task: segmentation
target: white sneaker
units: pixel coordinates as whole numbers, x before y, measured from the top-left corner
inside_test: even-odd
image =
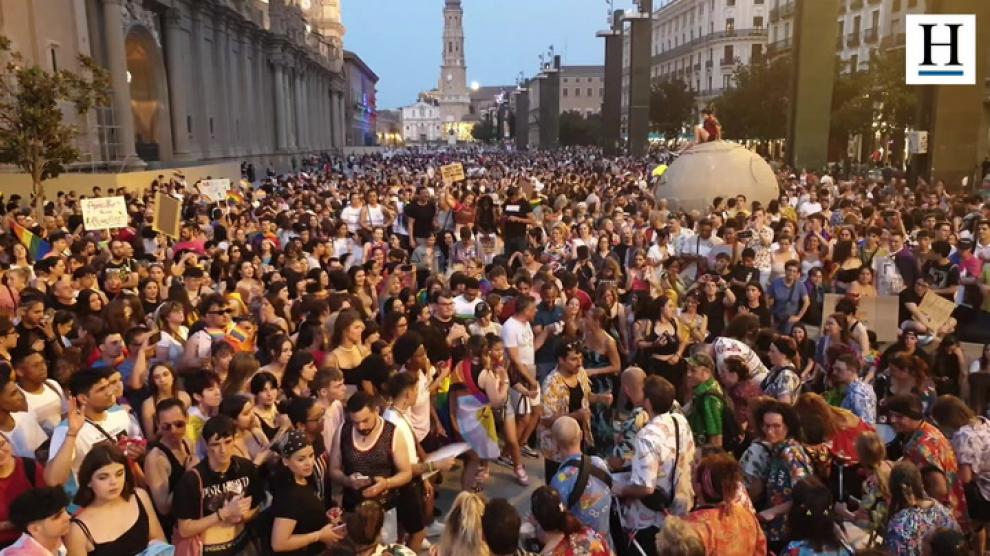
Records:
[[[426,536],[427,538],[440,537],[443,532],[445,527],[443,523],[439,521],[435,521],[425,528]]]

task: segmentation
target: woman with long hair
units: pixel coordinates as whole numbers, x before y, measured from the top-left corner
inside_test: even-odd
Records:
[[[81,508],[74,516],[66,542],[69,556],[102,555],[111,556],[140,553],[154,544],[164,543],[165,537],[148,493],[137,487],[128,460],[117,446],[106,443],[101,443],[93,446],[83,459],[78,472],[79,489],[76,493],[73,502]]]
[[[227,373],[221,385],[221,389],[224,396],[235,394],[244,393],[248,392],[248,381],[260,370],[260,365],[256,358],[250,353],[242,352],[232,354],[227,367]]]
[[[279,380],[271,373],[264,371],[260,371],[251,378],[249,385],[250,391],[254,399],[255,406],[254,411],[259,420],[259,424],[266,438],[270,441],[276,437],[280,430],[288,426],[287,420],[284,415],[280,414],[277,407]]]
[[[141,407],[141,423],[147,439],[151,441],[155,440],[157,432],[154,422],[155,416],[155,408],[160,401],[167,399],[177,399],[182,402],[187,409],[191,407],[191,400],[188,394],[179,388],[174,369],[171,365],[165,362],[158,362],[151,365],[148,384],[150,396],[143,401]]]
[[[292,342],[289,337],[283,334],[279,334],[269,337],[266,341],[265,352],[267,363],[259,370],[272,374],[281,382],[284,375],[285,369],[294,351],[294,347]]]
[[[835,244],[832,257],[833,267],[831,274],[831,282],[836,293],[846,293],[851,285],[857,278],[863,265],[855,241],[851,239],[839,239]],[[842,237],[842,232],[848,232],[848,230],[840,230],[840,238]]]
[[[534,491],[531,497],[531,512],[537,524],[537,537],[543,546],[542,555],[555,556],[609,556],[613,553],[605,539],[598,532],[584,525],[566,508],[557,491],[548,486],[541,486]]]
[[[166,301],[159,306],[157,312],[156,325],[161,334],[159,341],[155,346],[155,360],[168,363],[172,365],[177,365],[183,355],[185,343],[188,339],[189,332],[185,324],[186,320],[186,314],[181,304],[174,301]]]
[[[683,519],[696,530],[706,549],[707,554],[726,556],[765,556],[767,552],[767,541],[744,487],[739,465],[732,456],[724,453],[715,453],[702,458],[694,470],[695,509]]]
[[[221,402],[219,409],[219,414],[225,415],[235,422],[234,454],[252,461],[257,465],[261,465],[271,459],[272,454],[269,448],[272,440],[267,438],[261,426],[261,422],[255,411],[255,405],[251,396],[243,394],[237,394],[230,396],[225,396]]]
[[[766,298],[762,285],[756,281],[752,281],[747,283],[744,289],[744,296],[738,299],[736,308],[739,314],[752,314],[758,317],[761,328],[769,328],[772,324],[771,313],[767,305]]]
[[[693,291],[689,291],[683,298],[682,308],[678,318],[683,327],[684,341],[691,346],[705,343],[709,334],[708,327],[708,316],[699,312],[700,302],[700,298],[697,292]]]
[[[382,544],[381,539],[381,530],[383,526],[385,513],[382,507],[376,500],[365,500],[358,505],[353,512],[345,515],[343,519],[348,537],[337,546],[345,547],[351,551],[346,553],[356,556],[416,556],[415,552],[401,544]],[[333,554],[342,554],[342,552],[336,552]]]
[[[106,324],[106,330],[112,333],[118,333],[122,335],[138,322],[134,317],[134,312],[132,307],[126,298],[122,296],[115,299],[105,306],[101,313],[101,318]]]
[[[626,354],[628,350],[628,343],[629,337],[627,308],[622,302],[615,282],[599,282],[596,291],[595,304],[604,309],[608,320],[606,328],[610,334],[614,334],[619,346],[620,354]]]
[[[489,556],[489,550],[483,539],[481,519],[484,512],[485,504],[484,500],[480,495],[462,490],[455,499],[446,519],[438,550],[438,556]]]
[[[387,342],[391,344],[400,336],[408,332],[410,324],[410,319],[404,309],[398,310],[388,313],[384,320],[382,328],[382,338]]]
[[[285,334],[289,334],[292,328],[288,320],[281,315],[284,311],[285,302],[281,297],[276,294],[269,293],[267,296],[261,297],[258,306],[257,315],[259,327],[267,325],[275,327]]]
[[[641,331],[637,344],[640,356],[640,366],[647,370],[649,374],[658,374],[669,381],[679,390],[682,386],[686,367],[682,357],[687,346],[680,338],[677,325],[675,304],[667,296],[662,296],[655,301],[650,321],[646,329]]]
[[[961,530],[950,510],[926,494],[921,473],[915,464],[908,461],[901,461],[893,465],[890,475],[890,484],[891,500],[883,545],[889,554],[897,556],[916,556],[921,554],[925,538],[939,528]]]
[[[792,495],[792,505],[788,514],[787,524],[790,541],[781,553],[781,556],[852,556],[853,552],[843,538],[841,525],[833,508],[832,495],[828,488],[816,478],[810,477],[799,481],[794,487]]]
[[[853,353],[862,358],[859,344],[851,337],[847,320],[845,314],[836,312],[828,316],[823,323],[822,334],[816,346],[815,357],[816,363],[820,369],[830,369],[836,357],[844,353]]]
[[[930,376],[929,367],[924,360],[916,355],[901,353],[891,359],[888,366],[889,374],[889,382],[880,393],[879,400],[879,407],[883,408],[887,399],[893,396],[902,395],[915,395],[921,400],[924,414],[929,416],[936,397],[935,388]]]
[[[323,366],[341,370],[345,377],[345,383],[360,388],[360,381],[356,373],[352,372],[356,369],[368,354],[363,342],[362,334],[365,328],[364,322],[356,311],[352,310],[341,311],[334,323],[333,333],[331,337],[331,345],[335,347],[327,356]]]
[[[878,294],[874,282],[875,279],[873,270],[869,267],[864,266],[859,270],[856,280],[851,283],[845,295],[857,301],[859,301],[865,298],[877,297]]]
[[[317,368],[314,357],[311,353],[304,351],[297,351],[292,355],[287,364],[282,382],[282,392],[285,399],[292,399],[298,397],[307,397],[311,396],[310,385],[316,376]]]
[[[349,268],[348,275],[350,278],[350,285],[349,292],[360,300],[364,312],[362,316],[366,320],[373,320],[377,318],[379,311],[378,309],[379,305],[377,292],[367,279],[367,273],[363,267],[357,266]]]
[[[957,396],[965,400],[970,400],[970,391],[965,354],[960,343],[954,335],[950,334],[943,337],[933,356],[932,377],[938,395],[950,395]]]
[[[88,289],[83,289],[78,293],[74,309],[81,319],[91,315],[100,316],[105,305],[104,300],[99,291]]]
[[[756,399],[764,395],[759,380],[754,379],[744,361],[738,357],[729,357],[719,369],[717,378],[732,403],[731,406],[734,410],[734,416],[741,431],[746,431],[750,437],[754,432],[750,426],[750,408]],[[726,409],[730,408],[727,403]]]
[[[824,258],[827,251],[827,247],[820,236],[814,233],[808,233],[805,237],[800,255],[801,265],[801,273],[802,279],[806,279],[813,268],[822,269],[826,262]]]
[[[256,298],[261,297],[264,291],[264,287],[258,276],[258,271],[252,261],[243,261],[236,265],[237,274],[233,276],[236,280],[233,290],[240,293],[245,303],[250,305]]]
[[[161,290],[161,286],[154,280],[150,278],[143,278],[139,283],[138,288],[140,300],[144,313],[147,315],[153,314],[158,307],[164,300]]]
[[[887,518],[887,511],[890,501],[889,479],[893,463],[887,460],[885,442],[874,432],[865,432],[858,437],[855,442],[856,455],[859,461],[860,469],[865,472],[861,488],[862,492],[858,506],[854,512],[850,512],[845,502],[836,503],[836,511],[839,518],[852,523],[873,535],[881,534]]]
[[[778,336],[771,341],[768,353],[772,368],[770,372],[761,384],[762,391],[767,395],[787,403],[792,403],[796,400],[802,384],[799,374],[800,360],[794,340],[787,336]]]
[[[969,516],[975,521],[985,523],[990,521],[990,446],[990,421],[985,417],[976,415],[966,403],[956,396],[942,395],[934,402],[931,416],[939,428],[949,437],[958,461],[958,480],[965,485],[965,492]]]
[[[815,358],[816,345],[814,341],[810,339],[806,326],[802,323],[794,323],[791,328],[791,337],[794,341],[797,349],[798,354],[803,366],[799,369],[802,380],[810,378],[815,368]]]
[[[770,282],[779,277],[784,277],[786,262],[798,259],[798,254],[793,244],[793,239],[791,235],[787,233],[781,233],[777,240],[777,248],[770,253],[771,259],[771,269],[769,279]]]

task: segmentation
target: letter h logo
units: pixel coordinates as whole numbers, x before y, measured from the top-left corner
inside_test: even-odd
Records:
[[[905,75],[906,83],[910,85],[975,85],[976,77],[976,42],[975,37],[976,17],[972,14],[949,15],[910,14],[906,15],[906,46]]]

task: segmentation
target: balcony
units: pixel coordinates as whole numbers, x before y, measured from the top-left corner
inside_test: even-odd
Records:
[[[768,44],[766,52],[767,58],[772,58],[788,51],[792,45],[790,37]]]
[[[705,62],[705,68],[709,70],[713,68],[713,61],[711,60],[709,60]]]
[[[889,35],[883,37],[881,41],[881,48],[885,49],[889,49],[903,47],[905,44],[905,33],[898,33]]]
[[[864,4],[864,0],[851,0],[850,3],[850,11],[855,11],[860,10],[863,8]]]
[[[769,22],[777,22],[780,18],[780,11],[779,7],[774,7],[769,10],[768,18]]]
[[[871,28],[864,30],[863,37],[864,43],[868,44],[872,44],[877,42],[878,38],[878,33],[876,28]]]
[[[700,61],[699,63],[694,63],[694,71],[700,71],[701,67]]]
[[[780,6],[780,15],[783,20],[784,19],[792,17],[794,13],[794,3],[790,1]]]
[[[736,62],[734,58],[725,58],[724,57],[720,60],[720,64],[722,67],[731,66],[735,66]]]
[[[857,47],[860,43],[860,36],[858,32],[852,32],[847,34],[847,41],[846,43],[848,47]]]

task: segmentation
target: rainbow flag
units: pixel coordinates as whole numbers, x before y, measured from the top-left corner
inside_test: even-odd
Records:
[[[244,204],[245,201],[243,196],[240,192],[233,190],[228,190],[226,197],[226,201],[231,202],[238,204]]]
[[[37,261],[46,257],[51,251],[51,245],[46,241],[36,235],[15,222],[11,222],[11,230],[18,239],[27,249],[33,259]]]

